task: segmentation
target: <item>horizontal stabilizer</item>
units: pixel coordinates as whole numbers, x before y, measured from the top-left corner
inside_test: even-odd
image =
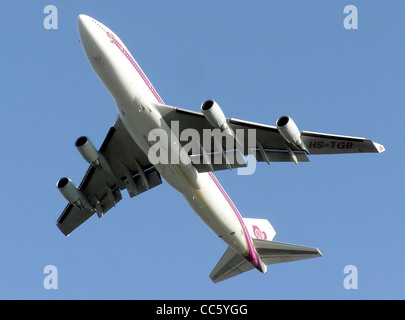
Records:
[[[229,278],[240,274],[246,271],[250,270],[254,268],[252,264],[251,264],[241,256],[237,253],[229,246],[213,270],[210,275],[211,280],[215,283],[225,280]]]
[[[257,252],[261,260],[267,265],[279,263],[318,257],[322,256],[321,252],[316,248],[302,246],[278,242],[252,238],[252,241]],[[230,247],[229,246],[213,270],[210,275],[211,280],[215,283],[222,281],[245,272],[254,268],[250,263]]]
[[[302,246],[272,241],[269,241],[257,239],[252,239],[252,240],[257,252],[264,263],[267,265],[279,263],[318,257],[322,256],[321,252],[316,248]]]

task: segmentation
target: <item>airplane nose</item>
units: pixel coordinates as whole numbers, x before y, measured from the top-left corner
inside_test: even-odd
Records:
[[[86,54],[89,59],[97,54],[95,52],[98,46],[97,43],[97,34],[98,28],[95,28],[96,25],[93,18],[83,14],[80,14],[77,19],[77,24],[80,41]]]
[[[92,49],[96,46],[97,40],[97,36],[96,38],[97,32],[100,29],[96,28],[96,24],[94,19],[84,14],[80,14],[77,19],[77,23],[78,31],[81,43],[84,48],[86,52],[86,54],[90,54]]]
[[[77,24],[79,32],[79,34],[82,36],[87,30],[88,32],[89,23],[91,19],[89,16],[82,14],[80,14],[77,19]]]
[[[78,18],[77,20],[78,24],[82,24],[87,23],[85,22],[91,20],[92,19],[88,16],[84,14],[79,14]]]

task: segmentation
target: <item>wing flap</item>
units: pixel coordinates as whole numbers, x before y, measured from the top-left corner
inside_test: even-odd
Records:
[[[239,150],[230,150],[230,151],[205,154],[191,155],[190,157],[192,162],[198,171],[199,172],[204,172],[217,171],[245,167],[247,166],[245,161],[242,156]]]
[[[256,160],[260,162],[267,162],[267,160],[270,162],[291,162],[295,161],[293,159],[287,150],[286,151],[274,150],[264,150],[265,154],[265,157],[262,152],[258,149],[257,151],[256,149]],[[298,151],[294,151],[294,153],[298,162],[309,162],[309,160],[307,156],[304,152]]]
[[[64,235],[67,236],[75,229],[83,223],[93,215],[95,212],[87,209],[80,210],[71,204],[68,204],[60,217],[57,222],[57,226]]]

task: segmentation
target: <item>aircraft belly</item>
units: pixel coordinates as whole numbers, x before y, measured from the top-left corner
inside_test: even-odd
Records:
[[[157,96],[152,95],[149,87],[138,71],[132,68],[128,68],[128,61],[122,63],[129,58],[122,55],[123,49],[117,50],[112,45],[109,49],[105,49],[91,62],[97,73],[115,99],[119,114],[124,124],[134,141],[148,156],[151,148],[157,141],[151,139],[150,134],[154,129],[163,130],[169,138],[167,148],[163,146],[160,150],[169,154],[169,160],[165,163],[151,161],[164,179],[184,196],[193,209],[208,226],[224,241],[242,255],[246,255],[248,251],[248,246],[241,223],[236,214],[235,210],[220,192],[208,173],[198,173],[192,164],[184,164],[180,159],[188,156],[182,148],[177,148],[180,144],[177,138],[170,134],[171,130],[154,105]],[[179,160],[175,164],[171,163],[172,159]]]
[[[182,194],[199,217],[226,243],[242,255],[248,254],[248,247],[241,223],[236,214],[237,214],[228,201],[220,192],[212,179],[208,173],[199,173],[191,163],[187,165],[180,161],[175,164],[169,163],[154,163],[155,167],[164,179],[174,188]],[[162,119],[160,114],[153,107],[146,102],[142,102],[142,99],[136,99],[130,108],[118,104],[122,119],[128,131],[134,140],[143,151],[148,155],[150,148],[157,142],[148,140],[149,133],[154,129],[164,130],[164,132],[170,132],[170,128]],[[173,147],[179,143],[176,137],[172,137],[168,142],[166,151],[174,157],[167,160],[180,159],[180,152],[185,151],[180,148]]]
[[[203,187],[199,189],[189,188],[183,195],[193,209],[209,228],[221,238],[226,243],[242,255],[246,255],[248,251],[248,247],[242,226],[230,204],[226,200],[219,192],[213,181],[207,173],[199,173],[198,176],[199,184]]]

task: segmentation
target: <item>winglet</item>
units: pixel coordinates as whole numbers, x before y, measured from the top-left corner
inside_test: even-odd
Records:
[[[385,147],[382,145],[375,142],[373,142],[374,145],[378,153],[381,153],[385,151]]]

